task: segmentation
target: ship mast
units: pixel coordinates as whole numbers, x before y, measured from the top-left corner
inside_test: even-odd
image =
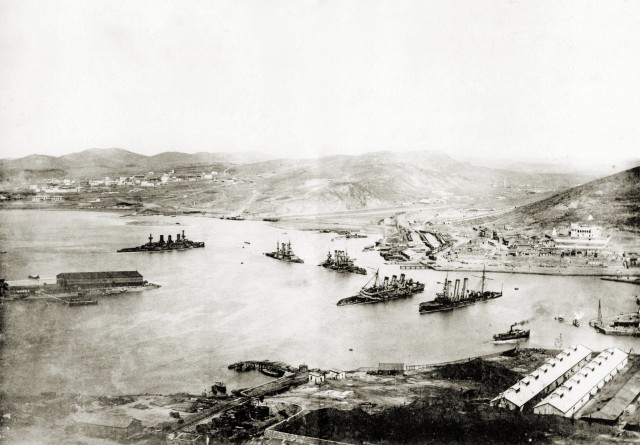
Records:
[[[483,273],[482,278],[481,291],[481,295],[484,295],[485,285],[485,278],[486,274],[485,273],[486,265],[483,265]]]
[[[598,310],[598,314],[597,318],[598,324],[602,325],[602,317],[601,304],[601,300],[599,300]]]

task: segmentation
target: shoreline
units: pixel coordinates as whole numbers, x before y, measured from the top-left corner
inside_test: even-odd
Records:
[[[623,279],[627,277],[640,277],[640,268],[636,271],[631,271],[628,269],[623,269],[609,270],[601,268],[587,268],[569,267],[560,269],[552,267],[539,267],[535,266],[526,268],[519,266],[507,267],[509,266],[486,266],[466,265],[448,266],[430,265],[424,267],[435,271],[450,272],[467,272],[482,273],[483,269],[488,273],[522,274],[535,275],[562,276],[581,276],[604,277],[618,278]],[[627,282],[634,283],[629,278]],[[624,275],[621,274],[624,270]]]

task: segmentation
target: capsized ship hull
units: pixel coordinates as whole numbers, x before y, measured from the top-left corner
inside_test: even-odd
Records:
[[[357,295],[339,300],[337,304],[339,306],[358,304],[371,304],[384,302],[404,298],[410,297],[415,294],[424,291],[425,287],[423,283],[413,281],[413,279],[405,280],[405,275],[402,273],[399,280],[394,274],[390,282],[387,276],[380,284],[378,281],[379,276],[377,271],[374,277],[374,283],[371,287],[364,286]]]

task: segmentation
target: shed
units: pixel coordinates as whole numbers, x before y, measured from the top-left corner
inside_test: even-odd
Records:
[[[326,374],[326,378],[329,379],[334,379],[338,380],[345,379],[345,372],[343,371],[338,370],[334,369],[330,369]]]
[[[325,379],[325,375],[323,374],[318,373],[314,372],[310,372],[309,375],[309,382],[311,382],[317,384],[323,383]]]
[[[88,435],[105,438],[118,439],[127,437],[142,430],[142,421],[128,416],[103,413],[84,413],[76,414],[75,419],[76,423],[81,430]]]
[[[140,286],[144,285],[143,276],[137,271],[107,271],[103,272],[87,272],[61,273],[56,276],[57,284],[62,287],[106,287],[129,286]]]

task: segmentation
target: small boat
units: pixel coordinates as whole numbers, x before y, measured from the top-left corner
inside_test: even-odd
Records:
[[[30,279],[33,279],[38,280],[40,278],[39,275],[28,275],[29,280]]]
[[[636,304],[639,305],[640,305],[640,297],[636,295]]]
[[[517,287],[515,287],[514,290],[519,290],[519,288]]]
[[[572,323],[574,325],[572,326],[579,327],[580,325],[579,321],[578,319],[574,319]]]
[[[557,321],[562,323],[563,321],[564,323],[564,316],[558,316],[554,318],[556,319],[554,320],[558,320]]]
[[[505,333],[500,333],[493,335],[494,342],[500,342],[513,341],[522,339],[525,340],[529,338],[530,334],[530,330],[515,329],[516,324],[514,324],[510,326],[510,330]]]
[[[250,245],[252,243],[245,241],[244,240],[244,244]]]
[[[260,372],[268,376],[273,377],[279,378],[283,376],[285,372],[279,369],[277,369],[265,366],[259,369]]]
[[[219,381],[217,383],[216,381],[212,389],[215,389],[217,392],[226,393],[227,389],[225,382]]]

